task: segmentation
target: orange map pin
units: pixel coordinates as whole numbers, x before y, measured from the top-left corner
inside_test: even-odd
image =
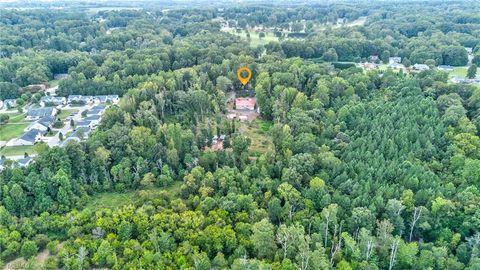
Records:
[[[245,86],[248,83],[252,76],[252,73],[250,69],[246,67],[242,67],[237,70],[237,77],[241,83]],[[242,73],[243,71],[247,72],[247,77],[242,77]]]

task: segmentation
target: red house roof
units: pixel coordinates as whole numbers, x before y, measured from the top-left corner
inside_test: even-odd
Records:
[[[254,98],[237,98],[235,101],[236,107],[248,107],[254,109],[254,108],[256,104],[256,99]]]

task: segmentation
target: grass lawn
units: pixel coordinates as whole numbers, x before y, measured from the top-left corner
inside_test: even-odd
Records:
[[[23,155],[25,152],[29,154],[30,155],[34,153],[34,146],[7,146],[0,150],[0,155],[9,156],[16,156]]]
[[[15,123],[26,122],[25,119],[26,114],[24,113],[12,112],[14,113],[8,113],[9,117],[10,117],[8,123]]]
[[[49,82],[49,87],[54,87],[59,85],[60,80],[53,80]]]
[[[29,122],[25,122],[25,115],[23,112],[22,114],[18,113],[11,113],[13,114],[9,114],[10,118],[8,123],[2,126],[0,126],[0,141],[7,141],[14,138],[21,136],[23,133],[25,128],[30,124]]]
[[[58,119],[59,117],[62,121],[64,120],[69,116],[70,116],[71,113],[76,113],[80,110],[75,109],[71,109],[67,110],[63,109],[57,116]]]
[[[9,123],[5,125],[0,127],[0,140],[3,141],[7,141],[11,139],[19,137],[24,133],[24,129],[30,124],[28,123]]]
[[[274,35],[275,34],[270,32],[264,33],[267,35],[263,38],[260,38],[258,33],[254,31],[250,31],[250,46],[252,47],[256,47],[260,45],[265,45],[272,41],[278,41],[278,38]],[[245,31],[241,30],[243,31],[241,33],[237,33],[234,28],[226,28],[222,30],[224,31],[240,37],[245,40],[247,40],[247,36]]]
[[[465,78],[467,74],[467,71],[468,67],[467,67],[461,66],[463,67],[455,67],[454,66],[453,71],[449,72],[449,78],[455,77],[456,76],[460,77]]]

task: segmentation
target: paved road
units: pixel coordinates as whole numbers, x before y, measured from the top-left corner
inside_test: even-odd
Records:
[[[73,119],[75,123],[76,122],[83,118],[81,114],[83,111],[91,109],[94,105],[89,105],[79,106],[81,107],[75,106],[73,107],[69,105],[66,106],[61,108],[61,110],[79,110],[76,114],[72,116],[68,116],[65,121],[65,125],[62,128],[58,129],[53,129],[54,131],[58,131],[58,132],[55,136],[51,137],[50,136],[46,142],[50,147],[59,146],[61,143],[59,136],[60,133],[62,133],[65,139],[67,133],[73,131],[73,129],[70,124],[70,120]]]

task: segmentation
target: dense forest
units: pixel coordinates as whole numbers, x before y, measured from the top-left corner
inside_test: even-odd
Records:
[[[21,256],[26,260],[21,269],[302,269],[480,269],[480,86],[450,83],[447,73],[433,69],[417,73],[389,70],[367,71],[344,62],[361,62],[374,55],[387,64],[389,57],[400,56],[405,67],[414,64],[464,66],[469,61],[465,47],[473,48],[473,63],[480,63],[480,3],[455,1],[361,1],[330,4],[251,4],[164,9],[158,8],[88,10],[78,9],[0,9],[0,100],[12,98],[29,103],[24,86],[52,81],[57,73],[69,76],[59,82],[58,96],[120,94],[121,101],[107,110],[98,129],[84,142],[71,142],[65,148],[37,145],[34,163],[26,167],[7,167],[0,172],[0,267]],[[254,72],[248,87],[257,98],[263,135],[272,146],[260,151],[251,148],[259,142],[244,132],[240,122],[225,117],[230,91],[244,89],[236,77],[236,69],[246,65]],[[129,202],[107,207],[98,202],[112,194],[134,194]],[[277,40],[251,46],[256,28],[275,33]],[[214,136],[226,135],[222,150],[214,151],[209,147]],[[224,24],[249,33],[247,39],[223,30]],[[40,262],[35,255],[46,250],[50,256]],[[364,24],[347,24],[363,18]]]

